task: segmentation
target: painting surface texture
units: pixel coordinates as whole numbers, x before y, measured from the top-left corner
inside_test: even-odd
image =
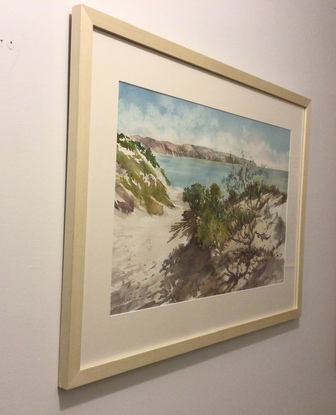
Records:
[[[282,283],[284,278],[286,220],[290,134],[288,130],[121,82],[119,82],[119,97],[113,238],[113,259],[111,275],[111,315],[201,298]]]

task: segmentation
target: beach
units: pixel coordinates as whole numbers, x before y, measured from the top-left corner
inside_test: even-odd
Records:
[[[125,214],[115,210],[114,221],[113,258],[111,281],[111,314],[134,310],[158,300],[160,285],[162,278],[160,272],[163,262],[175,248],[187,241],[185,237],[177,237],[169,242],[171,235],[171,226],[180,221],[183,213],[188,206],[182,200],[182,189],[170,187],[169,192],[170,199],[176,208],[164,207],[164,212],[162,216],[150,215],[143,210],[135,208],[133,213]]]

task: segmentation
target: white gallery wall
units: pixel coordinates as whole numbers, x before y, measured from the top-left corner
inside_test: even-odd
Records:
[[[57,388],[59,321],[61,294],[67,119],[69,19],[75,0],[1,0],[0,5],[0,128],[0,305],[0,415],[126,415],[155,415],[159,414],[242,415],[330,415],[336,413],[336,271],[336,224],[335,217],[336,195],[336,0],[87,0],[85,4],[158,35],[312,99],[313,104],[309,158],[304,258],[303,313],[300,319],[241,337],[70,391],[62,391]]]

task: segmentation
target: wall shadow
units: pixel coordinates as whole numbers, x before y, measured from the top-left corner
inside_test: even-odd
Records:
[[[205,362],[218,357],[229,355],[233,352],[281,335],[296,329],[299,327],[299,319],[297,319],[251,333],[213,345],[190,352],[156,363],[102,380],[67,391],[60,389],[58,391],[60,410],[62,411],[104,396],[111,395],[118,392],[170,374],[179,371],[183,370],[196,364]]]

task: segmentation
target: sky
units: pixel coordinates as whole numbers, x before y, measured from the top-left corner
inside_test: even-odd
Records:
[[[234,154],[240,157],[244,153],[245,158],[251,158],[259,165],[265,165],[270,168],[288,171],[288,166],[290,146],[290,130],[263,123],[185,100],[173,97],[126,83],[120,81],[119,86],[118,132],[128,135],[139,135],[151,137],[155,139],[168,141],[178,144],[194,144],[209,147],[215,150]]]

